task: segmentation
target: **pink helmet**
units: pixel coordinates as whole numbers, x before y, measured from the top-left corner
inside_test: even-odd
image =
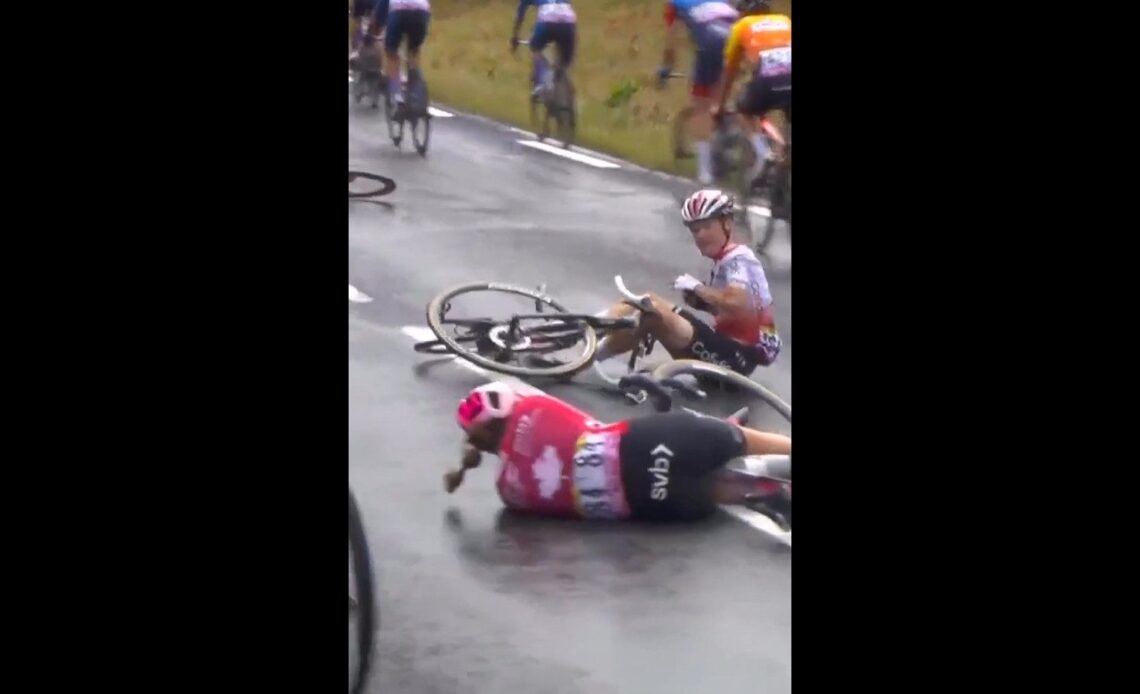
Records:
[[[471,391],[467,397],[460,402],[457,412],[457,419],[461,428],[468,432],[474,425],[493,419],[501,419],[509,416],[518,400],[518,396],[509,384],[496,381],[477,387]]]

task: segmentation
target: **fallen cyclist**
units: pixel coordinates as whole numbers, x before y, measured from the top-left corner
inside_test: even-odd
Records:
[[[709,283],[703,283],[687,273],[676,278],[674,288],[682,291],[685,303],[695,309],[710,313],[716,318],[712,327],[691,312],[656,295],[648,294],[656,314],[646,314],[641,320],[641,328],[654,336],[674,358],[691,358],[720,365],[747,376],[758,366],[770,366],[778,357],[782,344],[776,328],[772,297],[763,267],[750,247],[732,242],[735,202],[731,195],[716,189],[704,189],[690,195],[681,206],[681,221],[688,227],[699,252],[713,261]],[[599,346],[594,360],[599,362],[624,354],[634,347],[639,337],[631,329],[611,333]],[[632,314],[637,309],[620,303],[609,309],[608,316],[617,318]]]
[[[479,466],[482,452],[497,454],[502,463],[496,484],[498,494],[507,508],[544,515],[576,517],[585,519],[696,520],[709,516],[719,504],[744,504],[757,489],[724,469],[729,460],[746,455],[773,456],[765,461],[787,472],[779,476],[790,480],[791,438],[759,431],[722,420],[687,412],[658,413],[608,424],[599,423],[588,414],[540,391],[524,391],[499,381],[474,388],[458,407],[457,420],[467,434],[460,468],[445,474],[445,488],[450,494],[461,485],[466,471]],[[786,507],[776,509],[790,520],[790,499]]]

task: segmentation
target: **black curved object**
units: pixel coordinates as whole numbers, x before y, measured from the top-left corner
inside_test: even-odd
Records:
[[[349,599],[350,621],[352,613],[356,613],[359,619],[358,642],[359,659],[355,679],[350,676],[349,687],[349,694],[362,694],[367,682],[372,662],[373,641],[376,621],[375,589],[371,558],[367,540],[357,504],[350,489],[348,494],[349,528],[349,546],[353,577],[355,578],[357,598],[354,604],[351,594]]]
[[[379,185],[374,189],[370,189],[364,192],[359,192],[353,193],[350,187],[348,198],[364,198],[384,196],[392,192],[397,188],[396,183],[393,179],[375,174],[359,171],[348,170],[348,181],[350,185],[358,179],[363,179],[371,181]]]

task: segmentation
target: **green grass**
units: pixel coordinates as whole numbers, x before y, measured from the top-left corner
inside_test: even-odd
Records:
[[[654,73],[661,61],[664,43],[663,0],[572,0],[578,19],[578,48],[571,74],[578,93],[577,144],[609,153],[655,169],[692,175],[691,160],[677,166],[672,156],[672,119],[688,100],[688,81],[671,79],[665,90],[656,89]],[[532,130],[528,100],[529,50],[522,45],[512,57],[508,42],[517,4],[515,0],[432,0],[432,18],[421,62],[434,101]],[[677,61],[678,71],[690,72],[692,49],[686,33]],[[531,7],[519,38],[529,38],[536,12]],[[790,12],[791,0],[774,2],[776,11]]]

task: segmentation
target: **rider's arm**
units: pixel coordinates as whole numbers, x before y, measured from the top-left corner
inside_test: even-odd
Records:
[[[676,7],[671,1],[666,3],[664,17],[666,26],[664,56],[663,57],[663,65],[671,70],[675,64],[677,37],[678,31],[676,21]]]
[[[531,4],[531,0],[519,0],[514,26],[512,32],[512,37],[517,39],[522,23],[523,23],[528,6]]]
[[[724,55],[724,76],[723,83],[717,103],[720,108],[724,107],[737,75],[742,49],[742,38],[749,18],[742,18],[735,23],[725,44]]]
[[[701,284],[693,290],[697,297],[714,309],[709,312],[718,315],[721,311],[738,312],[748,309],[750,298],[749,291],[744,287],[737,284],[731,284],[723,289],[717,289]]]
[[[379,33],[379,30],[385,26],[389,11],[389,0],[377,0],[376,4],[373,11],[373,22],[376,29],[376,33]]]
[[[445,489],[448,493],[452,493],[462,484],[466,470],[478,467],[481,461],[481,454],[479,450],[467,440],[464,444],[463,454],[461,460],[461,465],[459,469],[447,472],[444,476]]]

